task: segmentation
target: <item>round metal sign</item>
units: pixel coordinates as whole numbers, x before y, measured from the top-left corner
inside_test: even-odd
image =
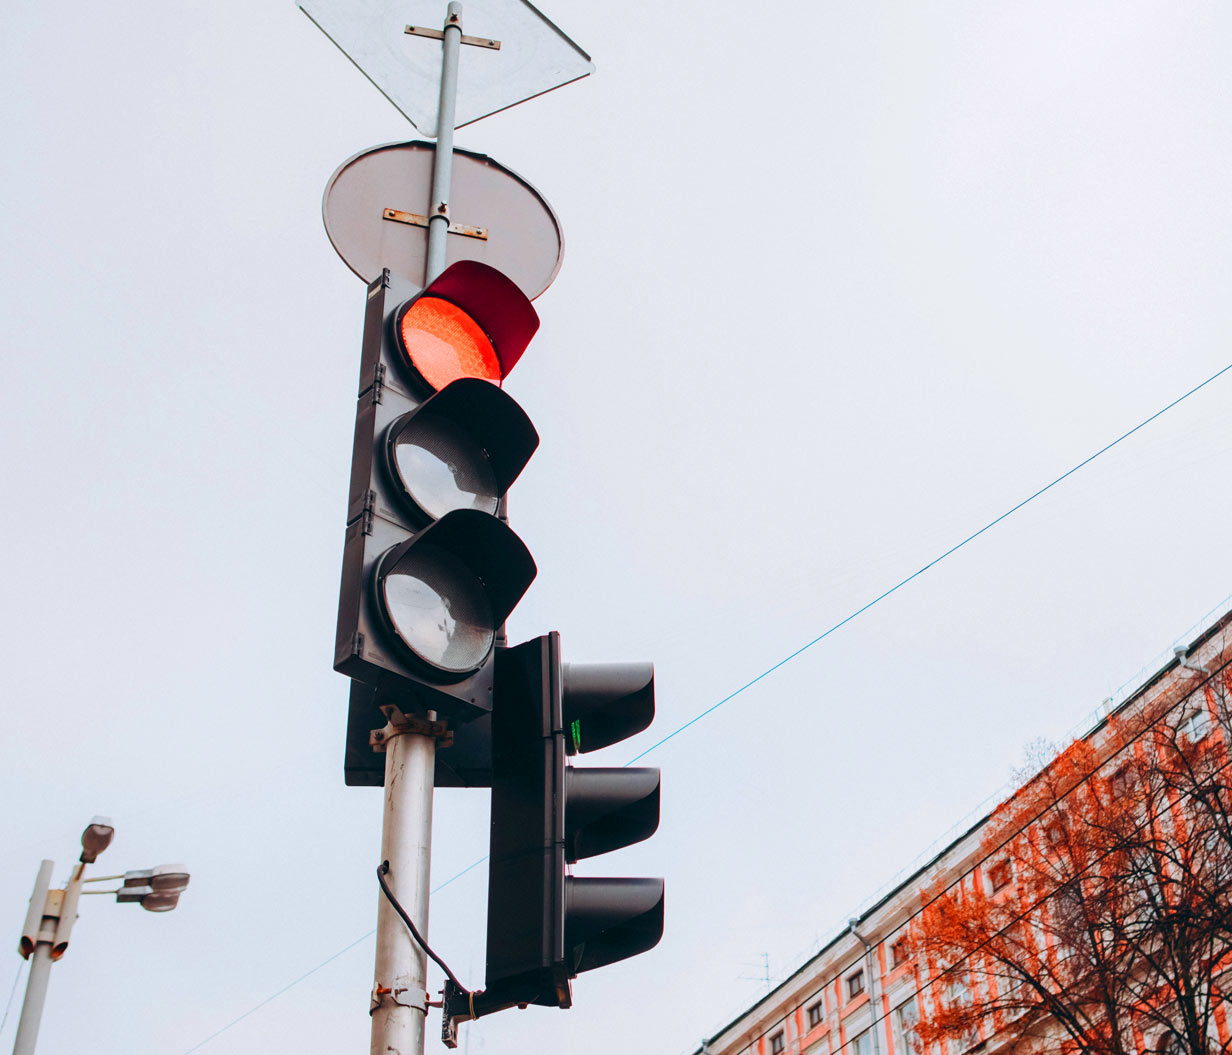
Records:
[[[356,155],[340,166],[327,183],[323,201],[323,218],[330,241],[347,266],[368,284],[386,268],[418,284],[424,284],[434,148],[431,142],[415,141],[378,146]],[[446,265],[462,260],[476,260],[503,271],[531,300],[540,295],[555,279],[563,254],[563,239],[558,221],[550,206],[528,182],[484,154],[455,149],[449,199],[450,227],[446,247]]]

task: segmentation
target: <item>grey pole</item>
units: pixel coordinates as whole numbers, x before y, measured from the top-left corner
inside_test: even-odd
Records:
[[[51,943],[39,941],[30,958],[30,970],[12,1055],[33,1055],[41,1022],[52,962],[51,957]]]
[[[434,787],[435,737],[391,728],[386,738],[385,788],[381,860],[389,862],[388,884],[426,941],[428,928],[432,809]],[[374,985],[371,1002],[371,1055],[423,1055],[427,1009],[427,958],[383,894],[379,893]],[[458,72],[461,42],[461,2],[450,0],[443,29],[442,66],[425,269],[425,286],[445,269]]]
[[[386,882],[423,937],[427,940],[435,747],[435,738],[421,733],[387,729],[382,859],[390,864]],[[423,1055],[427,1004],[426,957],[383,894],[379,892],[374,985],[371,1004],[372,1026],[370,1055]]]
[[[23,954],[29,949],[30,969],[13,1051],[15,1055],[33,1055],[41,1022],[53,959],[53,948],[57,959],[67,946],[70,932],[75,918],[85,864],[76,864],[65,890],[49,890],[53,862],[44,859],[37,877],[20,945]]]
[[[437,131],[433,173],[426,262],[425,285],[433,280],[445,269],[447,236],[450,223],[448,202],[451,194],[452,161],[458,75],[461,41],[461,21],[462,5],[456,0],[449,1],[443,33],[441,82],[437,116]]]

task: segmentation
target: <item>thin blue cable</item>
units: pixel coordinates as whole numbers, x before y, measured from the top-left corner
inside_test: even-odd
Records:
[[[1227,372],[1232,369],[1232,363],[1223,368],[1158,411],[1077,464],[970,535],[919,569],[873,599],[733,692],[680,726],[630,760],[626,765],[631,765],[669,741],[681,732],[741,694],[764,678],[812,647],[913,580],[1061,482]]]
[[[485,855],[431,890],[430,893],[435,894],[483,863],[488,860],[489,855]]]
[[[847,616],[722,699],[697,715],[628,761],[625,766],[632,765],[827,637],[981,535],[1156,419],[1232,369],[1231,363],[1220,370],[1009,509],[922,567]],[[190,1055],[338,957],[374,934],[372,930],[287,985],[183,1054]],[[431,893],[437,893],[487,860],[485,855],[434,888]]]
[[[9,1015],[12,1004],[21,976],[23,970],[26,965],[26,960],[17,967],[13,984],[4,1010],[3,1017],[0,1017],[0,1034],[2,1034]]]
[[[374,928],[277,991],[186,1051],[183,1055],[190,1055],[206,1045],[307,978],[376,933]]]
[[[184,1055],[190,1055],[237,1024],[316,972],[343,954],[374,935],[374,928],[297,978],[185,1052]],[[435,894],[487,860],[488,856],[481,858],[432,889],[430,893]]]

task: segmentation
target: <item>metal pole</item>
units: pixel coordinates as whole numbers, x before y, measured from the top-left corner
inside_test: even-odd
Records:
[[[394,730],[386,742],[386,755],[382,858],[390,866],[387,878],[390,888],[423,937],[427,940],[435,747],[433,736]],[[426,955],[381,892],[379,898],[372,1014],[371,1055],[423,1055],[427,1007]]]
[[[53,959],[53,951],[61,935],[66,946],[74,917],[84,864],[76,865],[66,890],[49,890],[54,863],[43,859],[36,879],[18,951],[30,959],[30,969],[14,1045],[14,1055],[33,1055],[41,1022]]]
[[[425,284],[432,282],[445,268],[447,235],[450,222],[448,204],[451,191],[452,163],[456,100],[461,39],[461,21],[462,5],[456,0],[450,0],[443,31],[441,84],[438,104],[436,138],[426,260]]]
[[[34,1055],[48,984],[51,965],[51,943],[39,941],[30,958],[30,970],[12,1055]]]

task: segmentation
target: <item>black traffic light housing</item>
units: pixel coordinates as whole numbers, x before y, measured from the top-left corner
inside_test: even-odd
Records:
[[[647,727],[653,717],[653,668],[648,664],[565,665],[561,663],[559,634],[553,633],[497,653],[495,703],[492,715],[492,795],[485,1012],[515,1002],[570,1007],[572,979],[578,974],[649,950],[661,939],[664,883],[661,879],[575,877],[567,873],[570,863],[647,839],[657,828],[659,816],[659,770],[648,768],[575,768],[566,764],[567,755],[617,743]]]
[[[512,281],[486,264],[462,260],[421,290],[387,270],[368,287],[334,666],[352,679],[345,764],[347,784],[381,785],[385,770],[376,752],[387,715],[437,713],[436,785],[491,787],[492,801],[486,990],[470,994],[447,982],[443,1031],[448,1044],[457,1020],[529,1003],[569,1008],[576,974],[647,951],[661,939],[663,924],[663,879],[573,877],[572,863],[647,839],[659,821],[659,771],[647,768],[573,768],[567,756],[616,744],[649,726],[655,710],[651,664],[564,665],[555,633],[506,649],[502,625],[536,575],[535,561],[504,520],[505,494],[536,449],[539,436],[521,408],[499,387],[539,326],[533,306]]]
[[[405,711],[435,710],[445,719],[468,722],[492,709],[492,654],[500,627],[536,575],[533,558],[503,519],[503,497],[536,448],[539,438],[527,415],[497,384],[517,361],[539,324],[533,306],[509,279],[486,265],[466,260],[450,267],[423,290],[387,271],[368,287],[335,652],[335,669],[368,686]],[[488,378],[464,375],[473,365],[462,350],[454,374],[428,373],[423,358],[451,352],[455,341],[471,341],[488,354]],[[427,353],[408,344],[408,334],[420,340]],[[439,391],[426,377],[437,377]]]

